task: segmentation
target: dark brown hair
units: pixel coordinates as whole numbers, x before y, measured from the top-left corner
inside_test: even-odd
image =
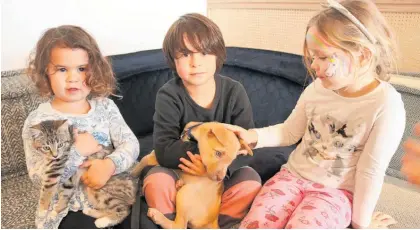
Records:
[[[216,71],[220,71],[224,62],[226,59],[226,49],[222,34],[218,26],[208,18],[202,15],[195,13],[187,14],[182,16],[176,21],[172,25],[169,29],[165,37],[163,44],[163,51],[170,67],[174,70],[176,69],[174,61],[177,53],[190,53],[191,51],[187,49],[184,40],[184,36],[198,52],[215,55],[216,57]]]
[[[102,54],[94,38],[81,28],[77,26],[68,25],[65,25],[54,28],[50,28],[42,35],[29,59],[29,64],[27,70],[28,75],[34,82],[39,91],[42,96],[49,96],[53,94],[49,80],[47,67],[50,62],[51,50],[57,47],[75,49],[82,49],[86,51],[89,59],[88,68],[86,79],[86,85],[91,88],[91,96],[105,97],[113,94],[116,89],[116,82],[110,62]]]

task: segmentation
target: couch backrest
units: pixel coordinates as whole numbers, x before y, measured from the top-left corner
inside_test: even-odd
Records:
[[[118,94],[123,98],[112,97],[119,108],[126,122],[132,129],[136,136],[143,136],[149,134],[153,131],[153,118],[156,96],[159,88],[165,84],[168,80],[172,78],[172,71],[168,68],[161,50],[152,50],[148,51],[142,51],[134,53],[110,56],[111,62],[118,81],[119,89]]]
[[[259,127],[284,121],[291,112],[308,79],[300,56],[291,54],[270,51],[231,47],[227,49],[227,59],[221,73],[241,82],[245,87],[253,107],[255,124]],[[136,135],[141,136],[149,134],[153,131],[153,118],[156,94],[160,87],[172,77],[172,72],[167,65],[161,50],[152,50],[114,56],[111,56],[112,64],[118,80],[120,89],[119,94],[124,97],[122,99],[114,98],[126,121]]]
[[[253,110],[255,126],[260,127],[276,124],[285,121],[295,106],[298,99],[305,87],[309,84],[310,80],[302,63],[302,57],[297,55],[272,51],[232,47],[227,49],[227,59],[221,72],[223,75],[228,76],[242,83],[244,86],[250,99]]]
[[[9,177],[20,175],[26,173],[26,168],[25,157],[23,147],[23,142],[21,136],[24,122],[31,111],[35,110],[40,103],[47,99],[39,97],[34,86],[26,75],[21,71],[9,71],[7,72],[2,72],[1,81],[1,162],[1,168],[2,180]]]

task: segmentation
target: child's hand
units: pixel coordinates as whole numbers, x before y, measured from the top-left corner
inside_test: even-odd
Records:
[[[406,153],[404,156],[402,160],[402,167],[401,171],[406,175],[408,180],[412,183],[420,185],[420,143],[414,140],[410,139],[411,140],[407,140],[404,144],[404,149]],[[417,136],[420,136],[420,123],[419,123],[415,126],[414,130],[414,134]]]
[[[78,133],[78,129],[74,129],[73,132],[74,141],[74,145],[77,151],[83,156],[88,156],[102,150],[102,146],[96,141],[92,134],[91,134],[87,132],[82,133]]]
[[[191,161],[188,160],[184,158],[180,158],[180,161],[184,164],[180,164],[179,167],[182,171],[188,173],[192,175],[201,176],[205,176],[207,173],[205,168],[202,162],[201,156],[197,154],[195,155],[193,154],[189,151],[187,151],[187,154],[191,160]]]
[[[85,185],[94,189],[98,189],[102,188],[111,177],[115,171],[115,165],[113,161],[111,159],[107,158],[108,159],[97,159],[85,161],[80,167],[83,168],[88,168],[86,172],[82,175],[81,179]]]
[[[242,139],[247,143],[248,143],[251,148],[255,147],[256,144],[258,140],[258,136],[255,130],[247,130],[239,126],[227,124],[224,124],[226,128],[234,132],[238,137]]]

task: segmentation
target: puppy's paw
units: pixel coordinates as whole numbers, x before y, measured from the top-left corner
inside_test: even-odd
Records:
[[[112,220],[107,217],[101,217],[103,218],[96,219],[95,222],[95,226],[98,228],[104,228],[108,227],[112,225]]]
[[[178,179],[180,180],[177,180],[175,186],[176,186],[176,190],[179,191],[182,187],[182,185],[183,187],[185,183],[184,182],[182,179]]]
[[[156,224],[161,225],[164,221],[166,217],[159,211],[158,210],[153,208],[149,208],[147,214],[150,219],[152,219],[152,221]]]

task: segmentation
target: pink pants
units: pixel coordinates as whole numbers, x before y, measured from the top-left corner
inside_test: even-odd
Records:
[[[325,187],[321,184],[298,178],[289,171],[283,168],[280,172],[267,181],[255,199],[248,214],[242,221],[240,228],[347,228],[350,224],[351,220],[352,194],[348,191]]]

